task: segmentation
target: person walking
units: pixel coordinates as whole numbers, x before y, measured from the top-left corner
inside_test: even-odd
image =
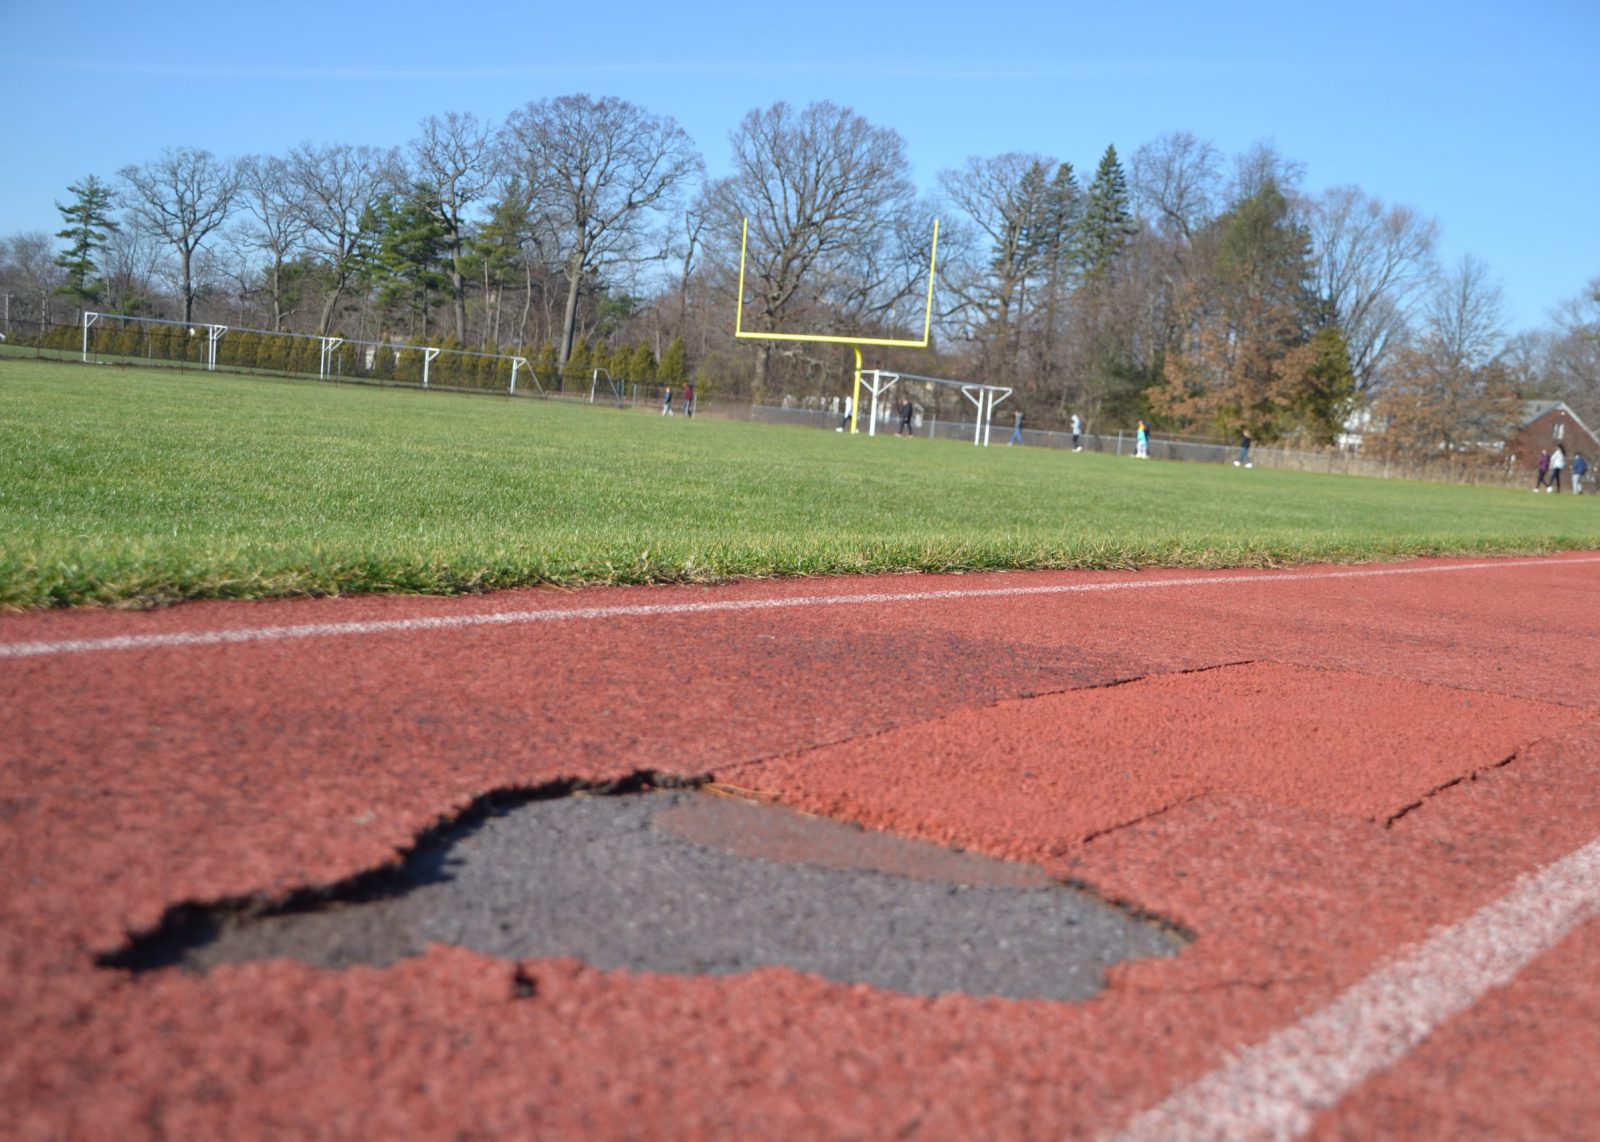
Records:
[[[1014,420],[1012,433],[1007,446],[1024,443],[1022,432],[1023,412],[1019,409],[1013,411]]]
[[[673,416],[672,403],[672,390],[669,384],[663,390],[663,399],[661,415],[669,417]]]
[[[1574,495],[1582,495],[1582,483],[1588,472],[1588,462],[1582,453],[1575,453],[1572,468],[1572,489]]]
[[[695,391],[692,382],[685,381],[682,396],[682,404],[685,417],[692,418],[694,414]]]
[[[1234,462],[1234,466],[1239,467],[1252,468],[1253,464],[1250,460],[1250,451],[1253,439],[1248,428],[1244,428],[1242,432],[1239,456]]]
[[[1071,417],[1070,425],[1071,429],[1072,445],[1072,449],[1075,453],[1081,451],[1081,434],[1082,422],[1080,416],[1074,412]]]
[[[900,409],[900,420],[896,435],[913,435],[914,405],[910,398],[906,398]]]
[[[842,432],[847,430],[850,426],[853,408],[853,398],[847,395],[844,399],[842,420],[840,425],[835,431]]]
[[[1537,465],[1535,486],[1533,490],[1536,494],[1544,487],[1548,478],[1550,466],[1550,454],[1548,450],[1542,450]]]
[[[1547,494],[1553,492],[1559,494],[1560,490],[1561,475],[1565,465],[1564,445],[1558,444],[1551,454],[1549,464],[1549,479],[1546,489]]]
[[[1136,449],[1135,458],[1148,458],[1148,428],[1145,421],[1141,418],[1138,422],[1136,432]]]

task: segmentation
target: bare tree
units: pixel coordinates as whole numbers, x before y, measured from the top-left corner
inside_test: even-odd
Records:
[[[1344,332],[1360,394],[1371,390],[1391,347],[1404,338],[1418,304],[1436,274],[1437,222],[1407,206],[1390,206],[1354,186],[1332,188],[1303,203],[1303,215],[1312,240],[1316,292],[1328,309],[1328,318]]]
[[[373,209],[381,195],[396,188],[400,180],[400,163],[398,150],[340,144],[321,146],[303,144],[292,149],[287,164],[290,181],[302,203],[310,248],[320,259],[328,281],[317,331],[325,335],[331,330],[341,300],[357,270],[366,228],[373,220]]]
[[[1546,392],[1557,399],[1565,400],[1591,428],[1600,426],[1600,276],[1589,282],[1581,294],[1562,303],[1555,313],[1556,325],[1546,367]]]
[[[418,181],[428,186],[445,234],[445,241],[450,259],[447,272],[451,285],[456,337],[465,343],[466,329],[464,256],[468,237],[467,213],[472,204],[485,196],[495,184],[498,152],[491,129],[479,123],[473,114],[450,112],[442,119],[431,115],[421,122],[421,134],[410,143]]]
[[[244,229],[241,239],[246,248],[265,254],[269,260],[265,272],[272,309],[272,330],[281,331],[285,317],[285,267],[303,248],[309,225],[305,187],[290,177],[289,165],[282,158],[250,156],[240,162],[240,200],[252,220]]]
[[[1296,200],[1305,172],[1304,164],[1281,154],[1272,140],[1260,140],[1233,158],[1234,171],[1227,193],[1227,204],[1231,207],[1255,197],[1270,185],[1291,201]]]
[[[0,287],[8,296],[5,304],[8,321],[28,320],[31,313],[43,326],[52,320],[52,299],[68,276],[57,263],[51,235],[43,231],[31,231],[12,235],[0,242]]]
[[[1176,238],[1187,246],[1195,231],[1215,214],[1222,187],[1222,157],[1213,145],[1187,132],[1169,133],[1139,147],[1132,160],[1131,182],[1136,204],[1150,219],[1159,233]]]
[[[754,281],[756,326],[776,330],[796,303],[833,304],[850,298],[834,296],[840,286],[881,314],[904,294],[904,275],[880,275],[872,266],[880,260],[898,261],[890,247],[897,240],[896,220],[910,211],[914,201],[904,139],[892,129],[876,127],[851,110],[823,100],[797,112],[784,101],[748,113],[731,136],[736,174],[710,188],[707,201],[714,209],[723,240],[737,233],[741,216],[750,219],[749,275]],[[763,342],[757,355],[756,392],[765,390],[773,345]],[[897,284],[885,297],[870,299],[860,287],[876,278]]]
[[[564,367],[572,352],[580,292],[586,279],[608,267],[662,255],[653,230],[658,217],[669,212],[685,182],[704,168],[687,134],[669,117],[658,116],[619,98],[572,95],[530,103],[510,115],[502,135],[504,147],[549,226],[566,279],[567,293],[557,363]]]
[[[178,255],[184,322],[192,320],[196,290],[194,275],[196,253],[212,233],[224,224],[232,209],[239,184],[238,165],[219,160],[210,151],[188,148],[168,148],[160,158],[143,166],[125,166],[118,174],[128,183],[127,205],[139,222],[174,248]]]
[[[696,268],[696,258],[703,250],[702,234],[707,224],[707,218],[702,202],[698,202],[683,212],[682,219],[683,231],[675,244],[682,266],[677,285],[677,319],[680,332],[687,319],[689,302],[690,284]]]
[[[1438,277],[1428,304],[1426,319],[1427,333],[1440,355],[1458,369],[1478,368],[1494,358],[1504,338],[1505,303],[1502,288],[1491,276],[1486,264],[1472,255],[1465,255],[1452,269]]]
[[[104,257],[103,279],[106,289],[104,304],[113,312],[133,314],[150,311],[163,261],[159,240],[135,222],[110,235]]]

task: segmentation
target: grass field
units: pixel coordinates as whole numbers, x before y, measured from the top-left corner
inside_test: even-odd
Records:
[[[885,571],[1260,565],[1467,553],[1521,553],[1600,548],[1600,497],[1532,496],[1525,492],[1153,462],[1097,455],[864,436],[697,418],[694,422],[563,403],[0,359],[0,607],[21,608],[89,604],[150,605],[179,599],[384,591],[457,592],[527,584],[629,583]]]

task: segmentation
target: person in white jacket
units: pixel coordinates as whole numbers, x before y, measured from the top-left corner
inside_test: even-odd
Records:
[[[1546,492],[1560,493],[1561,474],[1565,464],[1565,455],[1563,446],[1558,443],[1550,457],[1549,475]]]

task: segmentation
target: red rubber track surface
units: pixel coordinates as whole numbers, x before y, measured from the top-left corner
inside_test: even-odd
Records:
[[[457,600],[396,598],[190,605],[154,613],[62,612],[0,618],[0,1133],[14,1137],[887,1135],[1052,1137],[1106,1134],[1329,1002],[1430,936],[1504,896],[1518,879],[1600,838],[1600,559],[1579,555],[1266,573],[1017,574],[505,594]],[[902,996],[772,969],[724,979],[602,972],[571,961],[505,962],[444,946],[390,968],[327,972],[284,961],[134,978],[94,963],[173,906],[322,886],[393,860],[423,831],[485,793],[568,779],[601,782],[648,770],[707,777],[834,818],[1032,863],[1186,927],[1196,938],[1177,958],[1122,964],[1099,999],[1077,1004]],[[1600,1100],[1600,926],[1591,918],[1401,1057],[1315,1112],[1313,1136],[1592,1137]],[[554,610],[586,613],[564,620],[11,654],[24,643]],[[603,609],[744,600],[793,601],[770,609],[608,615]],[[841,598],[954,592],[965,595],[849,604]]]

